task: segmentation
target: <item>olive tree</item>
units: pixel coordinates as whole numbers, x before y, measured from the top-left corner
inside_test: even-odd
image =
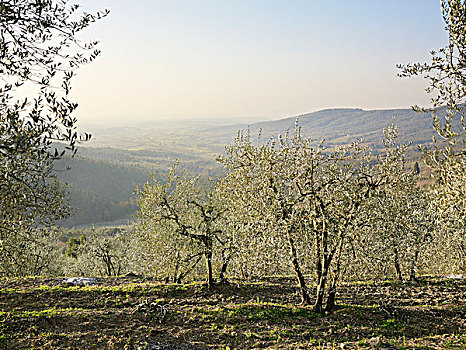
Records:
[[[185,174],[180,174],[176,163],[166,177],[160,180],[154,173],[152,177],[152,183],[148,183],[139,190],[137,221],[135,229],[137,235],[143,240],[148,240],[153,254],[157,255],[159,274],[164,273],[168,277],[171,273],[173,282],[179,282],[195,269],[203,257],[205,264],[206,280],[209,286],[214,286],[214,260],[222,261],[219,270],[219,279],[224,280],[229,258],[225,253],[228,246],[228,238],[222,223],[222,215],[224,210],[217,199],[215,191],[204,190],[201,185],[199,177],[190,178]]]
[[[65,199],[65,191],[52,175],[52,165],[50,161],[22,155],[18,155],[14,162],[4,159],[0,159],[0,165],[3,169],[0,173],[0,274],[10,276],[43,273],[48,261],[49,252],[45,247],[46,241],[45,236],[51,235],[54,221],[70,214],[70,210]]]
[[[466,163],[465,139],[464,135],[466,131],[465,117],[466,89],[466,2],[462,0],[441,0],[442,13],[449,39],[446,47],[431,52],[432,58],[430,63],[417,63],[397,66],[401,69],[400,77],[408,77],[422,75],[428,82],[427,93],[431,94],[431,108],[413,107],[418,110],[431,112],[433,117],[433,125],[440,139],[436,139],[434,149],[425,149],[426,155],[426,162],[433,170],[438,184],[439,202],[444,209],[453,209],[459,212],[463,221],[465,212],[460,209],[466,207],[465,197]]]
[[[457,249],[464,251],[464,231],[466,216],[466,140],[464,136],[466,132],[465,114],[466,92],[466,2],[462,0],[441,0],[442,14],[448,36],[448,44],[437,51],[431,51],[431,62],[425,63],[417,63],[397,66],[401,69],[400,77],[422,76],[428,81],[427,93],[431,94],[431,108],[422,108],[415,106],[417,110],[432,112],[434,128],[438,135],[432,149],[424,148],[426,164],[432,169],[435,180],[436,205],[445,218],[445,222],[454,223],[454,228],[449,237],[456,243]]]
[[[358,143],[330,150],[325,148],[323,143],[316,144],[301,135],[299,127],[296,126],[293,134],[286,133],[266,142],[252,143],[249,133],[239,133],[235,143],[227,147],[227,154],[220,159],[229,170],[225,178],[230,180],[231,193],[235,193],[237,198],[247,198],[243,203],[247,205],[246,210],[252,209],[258,214],[251,216],[255,219],[250,226],[254,233],[277,238],[278,242],[285,242],[288,250],[288,260],[294,271],[299,287],[302,303],[313,304],[316,312],[330,311],[334,308],[337,283],[341,272],[341,257],[346,242],[351,239],[352,233],[360,226],[359,215],[372,189],[377,187],[376,179],[370,172],[364,150]],[[314,301],[312,301],[308,289],[302,262],[307,260],[313,261],[312,270],[317,288]],[[304,241],[309,242],[307,246],[300,243]]]
[[[76,119],[73,114],[78,105],[70,99],[71,80],[78,67],[93,60],[100,53],[95,48],[96,42],[83,43],[78,40],[78,33],[98,19],[106,15],[106,11],[95,14],[78,13],[79,5],[69,5],[66,1],[46,0],[19,1],[15,0],[0,1],[0,249],[2,253],[2,269],[9,274],[19,274],[19,263],[24,257],[18,258],[19,252],[31,252],[28,245],[37,243],[54,221],[69,214],[64,199],[64,194],[53,174],[53,161],[64,153],[52,149],[52,141],[64,141],[73,154],[76,150],[76,143],[81,139],[87,139],[90,135],[79,136],[76,129]]]
[[[397,145],[398,129],[392,125],[384,130],[384,136],[385,152],[378,155],[375,167],[382,181],[372,196],[367,209],[367,224],[358,234],[355,264],[360,269],[358,278],[368,274],[371,279],[392,277],[394,275],[401,281],[407,278],[411,280],[415,279],[419,264],[422,251],[426,249],[435,228],[435,216],[430,193],[418,186],[418,175],[411,171],[406,171],[405,155],[408,145]]]

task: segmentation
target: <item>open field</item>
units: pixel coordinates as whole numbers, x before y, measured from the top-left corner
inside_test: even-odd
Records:
[[[310,307],[300,305],[293,279],[285,278],[271,278],[263,281],[234,283],[218,286],[211,290],[199,283],[184,285],[162,284],[143,277],[119,277],[115,278],[98,278],[98,285],[82,287],[64,285],[61,279],[30,278],[26,279],[0,279],[0,348],[11,349],[203,349],[334,349],[338,348],[355,349],[371,348],[370,338],[380,337],[382,349],[466,349],[466,279],[426,278],[414,283],[385,282],[377,284],[361,283],[346,285],[341,288],[338,295],[340,308],[332,314],[322,315],[315,314]]]

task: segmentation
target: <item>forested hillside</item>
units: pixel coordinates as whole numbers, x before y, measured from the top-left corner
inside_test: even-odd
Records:
[[[63,220],[59,224],[68,227],[82,225],[98,224],[129,219],[131,214],[136,208],[133,197],[135,188],[142,185],[148,180],[150,171],[140,167],[125,165],[99,159],[92,159],[79,156],[73,158],[67,157],[56,163],[57,175],[62,182],[69,184],[68,190],[71,205],[75,210],[74,216]]]
[[[213,155],[209,160],[203,159],[202,150],[198,151],[201,156],[188,152],[173,151],[168,148],[163,152],[151,150],[127,150],[107,147],[103,148],[80,147],[77,155],[73,157],[67,156],[55,163],[55,172],[60,182],[68,184],[68,196],[71,205],[75,210],[72,217],[59,221],[61,226],[69,227],[83,225],[122,224],[131,219],[131,215],[136,209],[134,198],[135,190],[149,180],[152,173],[164,174],[174,163],[178,159],[182,163],[181,168],[191,174],[196,175],[201,174],[205,177],[218,177],[221,172],[221,168]]]

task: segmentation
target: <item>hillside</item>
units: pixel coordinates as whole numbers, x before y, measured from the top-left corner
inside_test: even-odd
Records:
[[[348,109],[330,109],[301,115],[297,117],[299,121],[303,134],[316,140],[324,139],[330,144],[343,144],[351,142],[357,139],[364,139],[369,143],[375,146],[380,146],[383,137],[382,130],[392,123],[398,126],[400,133],[400,141],[405,142],[412,141],[417,144],[423,144],[429,142],[434,134],[432,127],[432,117],[428,114],[418,113],[410,109],[376,110]],[[296,117],[292,117],[276,121],[259,123],[253,125],[253,130],[260,128],[267,134],[293,127],[296,119]]]
[[[79,156],[73,158],[67,157],[57,162],[55,166],[57,177],[64,183],[68,184],[70,203],[75,210],[75,214],[70,218],[58,222],[62,226],[67,227],[115,222],[124,223],[136,209],[134,198],[134,192],[135,188],[144,184],[150,178],[150,170],[123,163],[116,163],[99,159],[95,159]]]

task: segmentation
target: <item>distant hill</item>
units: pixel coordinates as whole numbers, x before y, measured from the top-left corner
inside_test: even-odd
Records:
[[[382,145],[383,129],[393,123],[398,127],[400,135],[400,142],[412,142],[416,145],[430,143],[435,134],[432,125],[432,117],[426,113],[419,113],[409,109],[375,110],[349,109],[327,109],[319,111],[277,120],[257,123],[249,125],[253,138],[261,129],[263,137],[268,137],[275,133],[282,133],[287,130],[292,131],[297,117],[303,135],[318,141],[325,139],[328,145],[346,144],[358,139],[363,139],[373,146],[378,147]],[[222,128],[212,128],[211,133],[216,129],[225,141],[231,138],[235,130],[248,128],[246,124]]]

